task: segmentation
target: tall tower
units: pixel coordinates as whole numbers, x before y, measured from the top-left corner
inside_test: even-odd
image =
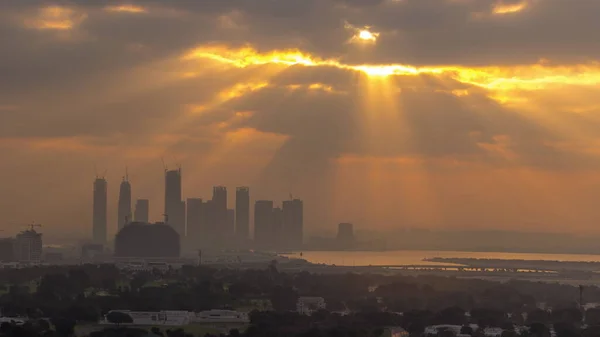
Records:
[[[99,244],[106,244],[107,240],[107,182],[104,177],[100,178],[98,176],[94,182],[93,189],[93,242]]]
[[[131,186],[128,180],[128,175],[126,174],[122,181],[120,185],[118,204],[118,217],[117,226],[118,230],[121,230],[127,223],[132,221],[131,196]]]
[[[165,170],[165,201],[164,212],[168,217],[168,222],[177,232],[182,240],[185,236],[185,203],[182,199],[181,172],[181,167],[176,170]]]
[[[273,201],[267,200],[260,200],[256,201],[254,211],[254,240],[256,248],[263,249],[267,248],[271,245],[273,238]]]
[[[235,220],[235,232],[236,236],[239,240],[244,241],[249,238],[250,226],[250,204],[249,187],[238,187],[236,190]]]
[[[149,200],[147,199],[138,199],[136,202],[135,207],[134,220],[137,222],[149,223]]]
[[[204,215],[203,212],[204,208],[203,206],[204,204],[202,199],[198,198],[187,198],[186,220],[187,236],[189,247],[195,249],[201,247],[202,239],[203,239],[202,235]]]
[[[286,244],[288,249],[298,249],[302,248],[303,242],[303,201],[298,199],[283,201],[283,230]]]
[[[230,234],[227,227],[227,208],[227,191],[226,187],[222,186],[214,186],[213,189],[212,205],[213,209],[213,213],[216,229],[215,236],[216,234],[216,240],[221,244],[225,242],[225,238]]]

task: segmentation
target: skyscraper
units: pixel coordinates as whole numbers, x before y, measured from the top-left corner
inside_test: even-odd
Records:
[[[283,201],[283,228],[285,240],[288,249],[301,249],[303,242],[303,201],[298,199],[291,200]]]
[[[248,239],[250,230],[250,206],[249,187],[238,187],[236,190],[236,196],[235,219],[235,231],[236,237],[240,240],[244,241]]]
[[[208,200],[202,204],[202,225],[200,230],[200,234],[201,238],[200,240],[202,247],[216,247],[220,244],[215,239],[216,231],[215,218],[214,203],[212,200]]]
[[[216,240],[220,243],[224,243],[225,238],[230,234],[228,229],[227,222],[227,191],[226,187],[222,186],[215,186],[213,189],[212,205],[213,209],[214,223],[216,231],[214,234]]]
[[[190,248],[194,249],[199,248],[202,240],[203,218],[203,206],[204,204],[201,198],[188,198],[187,201],[186,219],[187,237],[187,243]]]
[[[149,222],[149,200],[147,199],[138,199],[136,202],[135,209],[134,218],[136,222],[150,223]]]
[[[235,210],[233,209],[227,209],[227,213],[226,230],[226,236],[229,238],[233,238],[233,236],[235,229]]]
[[[103,178],[96,178],[93,187],[93,231],[92,235],[94,243],[101,244],[106,244],[107,240],[107,181]]]
[[[118,204],[118,217],[117,226],[118,230],[121,230],[127,223],[132,221],[131,200],[131,186],[128,180],[127,174],[120,185]]]
[[[165,171],[165,203],[164,212],[168,218],[168,224],[176,230],[182,240],[185,236],[185,204],[182,200],[181,172],[181,168],[174,170],[169,170]]]
[[[272,226],[271,233],[273,245],[274,248],[286,248],[284,243],[286,242],[282,241],[283,237],[283,210],[279,207],[274,207],[272,214]]]
[[[260,200],[255,202],[254,217],[254,238],[255,246],[260,249],[264,249],[269,247],[273,238],[272,236],[273,230],[273,201],[265,200]]]

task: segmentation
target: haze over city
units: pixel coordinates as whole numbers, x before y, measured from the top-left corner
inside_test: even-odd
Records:
[[[600,78],[598,1],[530,0],[298,0],[142,1],[71,1],[7,1],[0,3],[0,142],[0,211],[4,230],[17,232],[33,220],[44,224],[44,235],[90,238],[92,222],[92,185],[97,174],[106,177],[108,184],[108,235],[116,234],[118,188],[127,167],[133,199],[150,199],[150,221],[161,221],[164,210],[164,163],[171,169],[182,166],[183,198],[210,198],[213,186],[229,186],[229,206],[233,206],[236,186],[250,186],[252,200],[287,200],[290,194],[304,201],[304,234],[335,232],[338,222],[352,222],[356,228],[381,231],[410,228],[535,231],[540,232],[598,233],[600,221],[600,99],[597,94]]]

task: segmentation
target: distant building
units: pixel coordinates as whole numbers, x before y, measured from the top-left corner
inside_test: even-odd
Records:
[[[107,240],[107,181],[103,178],[97,178],[94,183],[93,188],[93,239],[94,243],[102,244],[106,244]]]
[[[149,221],[149,200],[147,199],[139,199],[136,201],[135,208],[134,219],[132,219],[133,221],[138,222],[148,223]]]
[[[31,229],[20,233],[16,236],[15,245],[15,255],[17,261],[25,263],[37,263],[41,262],[42,256],[42,234],[35,231],[35,230]]]
[[[302,248],[303,242],[303,201],[298,199],[283,201],[283,221],[284,241],[287,245],[286,249],[298,249]]]
[[[131,207],[132,199],[131,201],[132,196],[131,185],[128,180],[126,175],[120,185],[118,204],[118,216],[117,229],[119,230],[123,228],[127,223],[133,221],[132,216],[132,212]]]
[[[271,245],[272,241],[273,227],[273,201],[265,200],[260,200],[255,202],[254,215],[254,240],[256,248],[263,249],[267,248]]]
[[[238,187],[236,190],[235,222],[235,229],[236,237],[241,240],[244,241],[249,239],[250,229],[250,204],[249,187]]]
[[[112,324],[106,317],[112,312],[120,312],[129,315],[133,321],[130,325],[149,325],[154,326],[158,325],[167,326],[181,326],[190,324],[191,319],[194,314],[187,311],[171,311],[149,312],[144,312],[125,310],[112,310],[107,313],[102,324]]]
[[[0,262],[11,262],[15,261],[15,240],[12,238],[2,238],[4,239],[0,239]]]
[[[188,198],[186,208],[186,225],[187,241],[191,249],[199,248],[202,240],[203,218],[203,200],[199,198]]]
[[[233,209],[228,209],[227,212],[226,232],[226,237],[229,238],[233,238],[233,237],[235,230],[235,210]]]
[[[223,244],[225,242],[225,238],[231,234],[228,225],[228,216],[227,195],[227,191],[226,187],[222,186],[214,186],[213,189],[212,203],[213,219],[216,231],[213,233],[213,237],[219,245]],[[232,226],[231,231],[234,230]]]
[[[353,224],[349,223],[338,223],[337,242],[340,248],[351,248],[353,245],[355,240],[354,233]]]
[[[180,236],[172,227],[163,223],[149,224],[134,222],[123,228],[115,237],[115,257],[122,257],[150,258],[159,257],[167,257],[172,258],[180,256]]]
[[[297,312],[303,315],[311,315],[313,312],[327,308],[326,307],[326,303],[323,297],[298,297],[296,308],[297,308]]]
[[[166,214],[168,218],[167,224],[174,228],[181,238],[185,237],[185,204],[182,200],[182,187],[181,180],[182,182],[181,168],[174,170],[165,170],[165,199],[164,214]]]
[[[273,247],[277,249],[286,249],[285,244],[282,240],[283,236],[283,210],[279,207],[274,207],[272,214],[272,227],[271,232]]]

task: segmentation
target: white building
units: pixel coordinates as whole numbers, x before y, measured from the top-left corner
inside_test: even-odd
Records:
[[[326,304],[324,298],[320,297],[300,297],[297,302],[297,312],[304,315],[310,315],[314,312],[326,308]]]
[[[159,325],[172,326],[182,326],[190,324],[194,316],[194,313],[186,311],[171,311],[149,312],[138,312],[127,310],[112,310],[107,315],[113,312],[119,312],[127,314],[133,319],[133,323],[129,323],[129,325],[150,325],[155,326]],[[111,324],[105,316],[101,324]]]

